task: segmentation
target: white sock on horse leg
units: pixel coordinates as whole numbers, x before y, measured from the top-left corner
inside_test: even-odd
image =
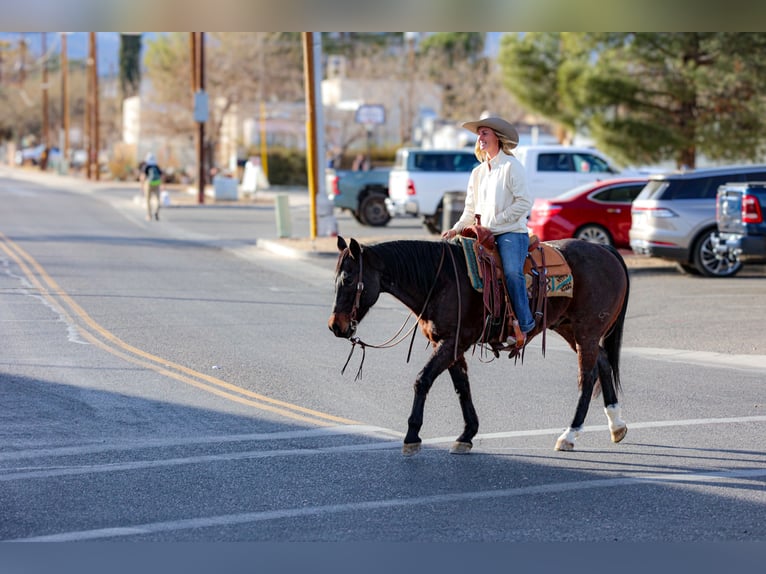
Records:
[[[582,427],[575,428],[570,427],[562,433],[558,439],[558,441],[565,441],[570,444],[574,444],[576,439],[581,435]]]
[[[604,410],[609,421],[609,430],[612,431],[622,428],[626,427],[626,423],[624,421],[621,417],[621,409],[618,403],[615,403],[604,408]]]

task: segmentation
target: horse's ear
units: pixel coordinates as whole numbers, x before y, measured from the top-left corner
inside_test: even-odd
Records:
[[[360,245],[353,237],[350,240],[349,248],[352,258],[357,259],[361,257],[361,252],[362,250]]]
[[[342,252],[347,248],[347,245],[345,240],[342,236],[338,235],[337,240],[337,246],[339,251]]]

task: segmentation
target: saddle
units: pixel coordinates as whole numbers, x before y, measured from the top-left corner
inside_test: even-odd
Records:
[[[495,349],[502,346],[511,331],[519,347],[523,347],[525,340],[509,300],[501,260],[491,230],[479,225],[465,227],[460,236],[473,288],[483,293],[484,309],[484,328],[481,341]],[[545,350],[545,329],[547,310],[547,298],[551,296],[572,296],[573,288],[571,269],[559,250],[551,244],[540,242],[537,236],[531,234],[524,270],[530,307],[536,322],[543,325],[543,354]]]

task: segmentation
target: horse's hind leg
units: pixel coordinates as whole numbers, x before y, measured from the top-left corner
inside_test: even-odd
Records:
[[[625,436],[627,432],[627,425],[621,417],[621,410],[618,401],[617,393],[612,368],[608,359],[607,353],[604,349],[600,349],[598,364],[599,377],[601,385],[606,414],[612,441],[616,443],[620,442]]]
[[[453,444],[450,449],[450,453],[455,454],[468,454],[472,447],[472,439],[478,432],[479,421],[472,400],[465,358],[461,356],[458,360],[449,367],[449,372],[452,379],[455,390],[458,395],[464,422],[464,429],[462,433]]]
[[[577,348],[579,373],[578,384],[580,391],[575,415],[569,427],[557,439],[555,450],[562,451],[569,451],[574,450],[574,442],[581,432],[589,407],[597,375],[597,362],[599,354],[599,347],[597,341],[589,344],[580,343]]]

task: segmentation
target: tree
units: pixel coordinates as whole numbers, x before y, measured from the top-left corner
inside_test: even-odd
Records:
[[[419,67],[431,80],[441,85],[444,91],[444,103],[443,116],[457,122],[478,118],[485,111],[502,116],[514,123],[522,122],[524,113],[516,100],[503,85],[500,70],[495,61],[484,55],[485,34],[473,32],[440,32],[427,36],[420,44],[418,57]]]
[[[216,146],[226,114],[235,106],[250,106],[249,112],[254,115],[259,101],[295,101],[303,98],[302,50],[299,33],[211,33],[205,35],[205,88],[209,95],[210,115],[206,130],[211,148]],[[152,89],[148,96],[146,115],[154,133],[175,136],[187,136],[192,133],[193,124],[189,38],[187,33],[174,33],[159,36],[148,43],[145,61],[147,75],[151,82]]]
[[[505,85],[522,103],[560,125],[567,131],[585,130],[603,149],[624,162],[642,164],[674,159],[678,166],[694,167],[699,153],[713,160],[757,160],[765,152],[763,135],[766,124],[764,58],[766,54],[766,35],[733,33],[542,33],[503,36],[500,59],[504,73]]]
[[[120,86],[123,100],[133,96],[138,95],[141,81],[141,67],[140,56],[142,45],[142,38],[141,34],[120,34],[120,41],[119,59],[120,81]]]
[[[484,34],[477,32],[438,32],[426,37],[420,44],[420,49],[424,54],[435,53],[446,55],[449,65],[453,65],[458,61],[469,60],[474,62],[481,58],[484,47]]]

